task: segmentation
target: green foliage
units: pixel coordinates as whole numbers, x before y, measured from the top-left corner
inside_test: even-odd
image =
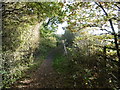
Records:
[[[56,23],[57,24],[67,20],[68,25],[67,29],[64,35],[64,38],[67,42],[66,46],[70,46],[72,47],[67,47],[68,53],[67,57],[62,55],[63,51],[59,50],[60,51],[55,58],[53,63],[53,67],[60,73],[66,76],[66,80],[69,84],[65,86],[75,87],[79,87],[96,88],[106,87],[117,88],[117,82],[115,78],[118,67],[118,65],[109,59],[104,60],[103,49],[94,45],[98,45],[105,46],[102,42],[106,42],[105,40],[114,38],[114,32],[107,32],[112,35],[97,35],[89,34],[91,27],[98,27],[99,29],[103,29],[108,26],[109,28],[108,21],[114,19],[114,24],[116,24],[118,19],[118,15],[114,14],[117,10],[116,3],[113,2],[109,3],[100,2],[98,5],[89,2],[85,3],[78,2],[64,5],[63,3],[45,2],[24,2],[26,3],[20,2],[9,2],[4,4],[3,11],[3,30],[2,34],[3,42],[3,50],[2,54],[3,58],[3,64],[1,72],[3,76],[3,87],[9,87],[11,83],[13,83],[19,78],[23,77],[24,73],[27,69],[36,68],[40,62],[35,63],[34,58],[35,60],[34,52],[38,51],[41,56],[41,61],[43,60],[49,50],[55,47],[57,41],[60,45],[62,38],[58,37],[53,34],[57,27]],[[106,57],[112,57],[112,60],[117,61],[116,52],[110,51],[107,49]],[[108,15],[106,17],[100,8],[99,9],[100,4],[103,5]],[[114,43],[107,43],[106,47],[107,46],[115,47]],[[46,18],[50,20],[50,24],[49,21],[45,22]]]
[[[33,13],[37,14],[38,15],[38,19],[41,21],[47,18],[48,17],[52,17],[53,16],[58,17],[59,15],[59,20],[63,19],[61,18],[64,14],[64,12],[62,12],[62,10],[63,4],[61,3],[47,2],[39,2],[33,3],[29,2],[31,3],[27,3],[28,7],[32,9],[33,9]]]
[[[102,52],[100,53],[97,49],[96,53],[92,53],[89,55],[88,55],[83,52],[84,48],[83,48],[79,50],[75,48],[69,48],[69,53],[67,57],[67,58],[64,56],[60,54],[56,54],[58,55],[55,57],[53,65],[54,69],[64,77],[65,77],[65,84],[64,82],[65,87],[67,87],[84,88],[82,87],[87,88],[117,88],[117,83],[115,78],[110,76],[112,75],[110,74],[114,74],[116,77],[116,75],[118,68],[115,64],[112,64],[115,62],[110,62],[108,59],[107,63],[102,56],[100,56],[98,55],[103,53]],[[116,73],[113,73],[114,72]]]
[[[28,2],[16,2],[18,3],[12,2],[7,2],[9,3],[4,3],[3,10],[3,21],[4,21],[3,25],[3,29],[4,29],[2,34],[3,38],[3,53],[2,51],[3,59],[3,67],[2,65],[3,71],[2,70],[3,78],[3,87],[8,87],[19,78],[23,77],[23,75],[24,71],[32,65],[36,65],[34,63],[34,58],[35,58],[34,54],[39,47],[40,45],[40,50],[43,55],[41,53],[41,57],[44,58],[46,54],[51,47],[55,47],[56,43],[56,40],[52,34],[52,32],[46,28],[45,27],[43,31],[42,25],[43,21],[47,19],[45,18],[57,17],[64,14],[61,10],[62,10],[63,4],[59,3],[47,2],[49,3],[41,2],[32,2],[34,3]],[[61,18],[60,16],[59,20]],[[40,29],[41,27],[41,31]]]
[[[67,68],[68,69],[65,65],[64,62],[66,62],[66,58],[62,55],[62,51],[58,50],[60,51],[55,55],[53,63],[53,67],[55,68],[58,73],[62,73],[66,72]]]
[[[39,50],[43,53],[45,53],[49,51],[51,49],[55,47],[56,47],[56,39],[53,32],[55,31],[50,30],[50,29],[43,26],[42,26],[40,30],[40,46]]]
[[[76,32],[75,35],[73,42],[72,47],[67,47],[68,55],[66,56],[60,55],[62,54],[57,54],[57,55],[54,61],[53,65],[56,71],[57,71],[62,75],[64,76],[66,81],[65,83],[66,87],[72,87],[78,88],[82,87],[89,88],[117,88],[117,78],[116,80],[117,75],[116,75],[118,68],[117,63],[115,63],[109,59],[106,59],[105,61],[104,56],[103,49],[102,47],[98,47],[95,45],[99,45],[104,46],[101,40],[106,39],[110,39],[114,36],[108,35],[102,35],[104,36],[94,35],[94,36],[87,31],[87,29],[84,29],[79,32]],[[108,52],[108,48],[107,50],[106,57],[115,58],[116,56],[114,51],[113,53],[113,50]],[[109,44],[106,45],[109,46]],[[113,46],[113,44],[110,45]],[[111,53],[113,54],[110,54]],[[112,75],[114,76],[111,76]]]

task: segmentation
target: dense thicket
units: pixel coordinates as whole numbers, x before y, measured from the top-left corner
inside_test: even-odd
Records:
[[[39,44],[41,48],[41,50],[43,46],[45,51],[46,50],[44,45],[48,45],[45,47],[50,48],[47,46],[51,46],[49,47],[53,46],[48,44],[52,42],[48,40],[53,40],[54,42],[54,38],[52,39],[51,32],[45,28],[43,28],[44,24],[43,24],[47,18],[49,19],[53,17],[56,17],[60,20],[62,19],[60,17],[58,18],[58,15],[61,14],[62,16],[63,12],[62,13],[61,10],[62,4],[58,3],[51,3],[53,2],[48,3],[44,2],[33,3],[25,2],[27,3],[17,2],[12,2],[10,3],[3,3],[2,9],[3,21],[3,30],[2,35],[3,47],[3,68],[1,72],[2,72],[3,76],[3,85],[6,87],[17,79],[18,79],[22,76],[22,72],[24,72],[24,68],[25,69],[31,64],[34,62],[34,53],[36,49],[39,49]],[[45,39],[41,38],[44,37],[41,35],[44,35]],[[44,33],[45,31],[48,33]],[[48,36],[47,34],[48,34],[50,35]],[[41,53],[43,53],[42,51]],[[45,41],[42,41],[43,40]]]

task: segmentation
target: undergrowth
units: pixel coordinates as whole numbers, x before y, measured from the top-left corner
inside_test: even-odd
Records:
[[[57,73],[58,72],[62,77],[63,75],[63,77],[65,81],[64,85],[67,89],[67,87],[74,88],[115,88],[117,87],[117,83],[115,79],[112,77],[111,77],[110,73],[111,73],[115,71],[117,69],[116,66],[110,66],[114,68],[112,69],[111,70],[109,66],[105,66],[105,63],[108,63],[107,65],[112,65],[112,62],[106,61],[108,62],[105,62],[104,58],[100,56],[96,55],[99,53],[96,53],[92,55],[88,56],[81,52],[81,51],[79,52],[75,50],[69,51],[68,56],[63,55],[63,52],[59,52],[61,51],[59,49],[55,56],[53,63],[53,66]],[[109,73],[107,73],[108,71]]]

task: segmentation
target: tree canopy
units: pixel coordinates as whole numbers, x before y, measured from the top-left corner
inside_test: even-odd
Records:
[[[120,34],[118,30],[118,25],[119,17],[118,12],[120,8],[118,2],[72,2],[68,3],[68,2],[64,3],[60,2],[6,2],[2,4],[2,20],[3,24],[2,31],[2,49],[3,61],[2,68],[1,72],[3,76],[3,87],[8,87],[14,83],[17,80],[23,77],[23,74],[26,69],[31,66],[36,62],[36,56],[41,56],[43,60],[44,60],[49,51],[56,48],[60,51],[56,51],[54,58],[53,65],[54,69],[62,75],[71,80],[70,83],[66,82],[68,86],[72,87],[99,88],[106,88],[104,87],[116,88],[120,87],[118,79],[119,77],[117,74],[120,69],[120,39]],[[58,24],[63,24],[65,22],[68,24],[64,27],[65,33],[62,35],[56,35],[55,33],[58,28]],[[37,63],[43,61],[39,59]],[[71,82],[74,82],[74,85],[71,85]],[[62,53],[67,52],[66,55]]]

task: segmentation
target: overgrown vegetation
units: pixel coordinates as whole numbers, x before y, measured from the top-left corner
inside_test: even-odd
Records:
[[[55,58],[53,65],[55,69],[59,72],[65,77],[68,82],[66,82],[66,87],[85,88],[115,88],[115,89],[119,87],[119,83],[118,78],[119,78],[118,74],[119,66],[119,58],[120,58],[119,54],[119,50],[118,46],[119,46],[118,38],[119,37],[115,37],[120,33],[114,32],[114,28],[109,28],[114,26],[116,25],[111,22],[117,22],[113,20],[109,17],[116,17],[117,21],[118,17],[113,15],[113,13],[108,13],[109,9],[108,8],[112,6],[111,5],[107,3],[96,3],[96,8],[100,8],[94,11],[95,6],[88,6],[90,3],[89,4],[83,3],[84,4],[79,3],[69,4],[68,6],[70,10],[74,10],[69,14],[67,18],[69,26],[66,28],[70,31],[65,33],[62,38],[64,38],[64,43],[67,49],[67,56],[60,55],[58,54],[60,58]],[[99,12],[107,13],[107,16],[103,16],[105,15],[99,13],[99,18],[95,19],[94,17],[97,17],[97,10],[99,10]],[[86,5],[86,10],[85,8],[86,11],[82,10],[83,7],[82,6],[83,4]],[[99,29],[100,30],[106,31],[106,33],[98,33]],[[93,11],[93,13],[88,13],[89,9]],[[103,5],[108,5],[106,9],[108,10],[104,11],[106,7]],[[66,52],[65,48],[63,48],[65,53]],[[106,27],[102,26],[100,25],[106,25]],[[117,10],[115,8],[115,6],[113,10]],[[110,25],[106,24],[110,22]],[[95,20],[93,21],[91,23],[91,20]],[[81,10],[83,11],[79,11],[77,10]],[[81,12],[82,15],[80,15]],[[105,23],[100,23],[103,22]],[[108,30],[111,29],[113,30]]]
[[[105,60],[104,57],[103,49],[99,47],[95,47],[89,44],[85,44],[89,42],[86,39],[83,44],[84,45],[79,46],[79,44],[77,46],[76,44],[79,39],[77,36],[77,41],[75,41],[72,47],[67,47],[68,54],[67,56],[63,55],[63,51],[57,53],[57,54],[54,60],[53,65],[54,69],[64,77],[66,82],[64,83],[65,87],[78,88],[112,88],[116,88],[118,87],[118,83],[117,78],[118,68],[117,63],[116,63],[113,61],[111,61],[108,59]],[[85,39],[83,37],[81,41],[81,38],[79,43],[80,43]],[[109,58],[110,53],[107,53],[106,57],[108,56]],[[114,58],[114,54],[110,56]],[[89,43],[91,42],[90,40]],[[62,47],[61,49],[63,49]]]
[[[17,80],[23,77],[26,71],[35,70],[40,65],[47,55],[49,51],[55,48],[58,49],[54,55],[56,55],[53,62],[53,66],[56,71],[63,76],[64,80],[65,80],[64,87],[79,88],[112,88],[116,89],[120,87],[118,79],[119,75],[117,74],[120,69],[120,60],[119,43],[120,34],[117,30],[116,25],[118,25],[119,17],[117,14],[118,8],[120,10],[119,3],[115,2],[81,2],[65,3],[45,2],[8,2],[2,4],[3,24],[2,38],[3,43],[2,48],[2,59],[3,63],[0,67],[2,67],[1,71],[2,77],[3,88],[8,88],[13,83]],[[68,24],[64,27],[60,26],[65,30],[65,35],[55,35],[55,32],[58,28],[61,23],[66,22]]]
[[[2,68],[1,72],[3,80],[2,79],[3,87],[7,88],[18,79],[22,77],[25,70],[39,64],[35,64],[42,61],[48,53],[49,49],[55,46],[54,43],[55,39],[52,35],[50,30],[45,28],[43,24],[45,19],[53,17],[58,14],[61,13],[60,10],[60,4],[50,3],[41,2],[37,3],[33,3],[25,2],[27,3],[22,3],[16,2],[18,3],[10,2],[12,3],[7,2],[9,3],[3,3],[2,10],[3,8],[3,30],[2,34],[3,44],[2,55],[3,59]],[[36,62],[36,58],[35,55],[37,51],[38,53],[42,58],[40,59]],[[47,9],[50,10],[51,10],[49,13],[42,9],[47,7],[52,7]],[[57,10],[54,12],[55,11],[50,9],[53,8]],[[45,34],[45,31],[49,31],[47,32]],[[43,10],[42,12],[39,11]],[[53,13],[55,14],[50,14]]]

